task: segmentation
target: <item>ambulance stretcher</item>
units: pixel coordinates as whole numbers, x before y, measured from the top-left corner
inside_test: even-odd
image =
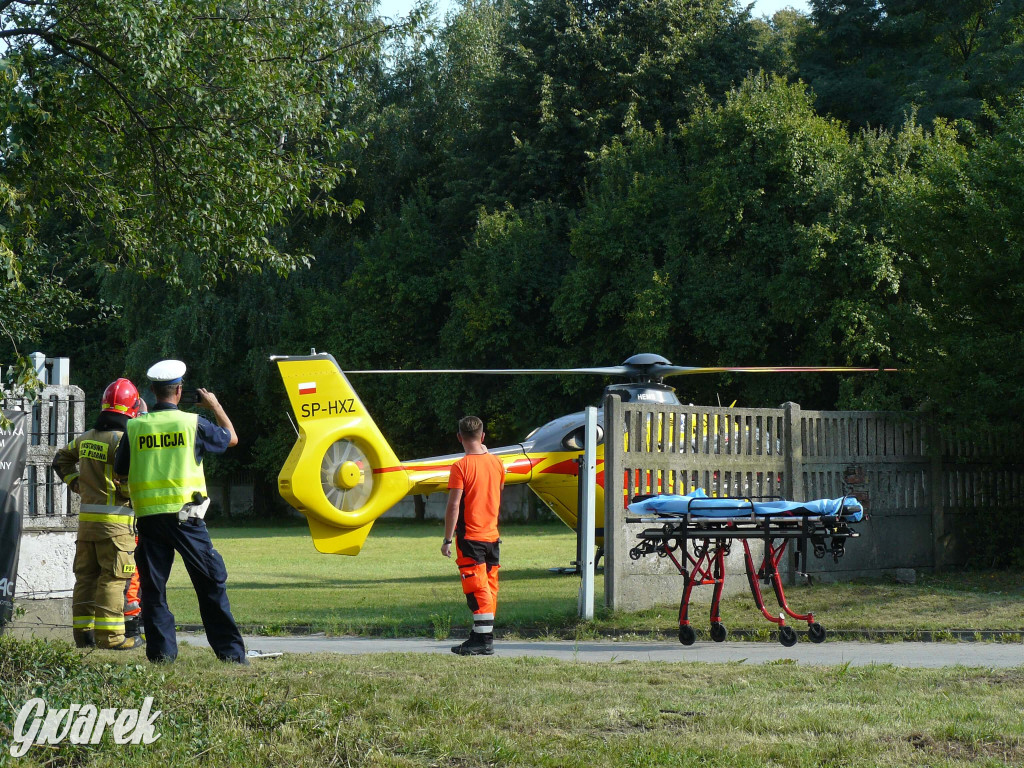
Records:
[[[779,641],[788,648],[797,642],[796,631],[786,623],[786,616],[798,621],[807,621],[809,639],[817,644],[825,640],[826,632],[811,613],[799,614],[792,611],[787,603],[778,566],[790,542],[795,542],[797,572],[806,571],[808,541],[816,558],[823,558],[828,551],[836,562],[845,554],[846,541],[859,535],[849,527],[865,518],[862,505],[852,496],[803,502],[766,500],[762,497],[736,498],[709,498],[701,488],[688,495],[637,496],[629,506],[630,514],[625,521],[632,523],[660,523],[660,527],[647,528],[637,535],[639,543],[630,550],[630,558],[636,561],[646,556],[668,557],[683,576],[684,584],[679,613],[679,640],[684,645],[694,644],[696,634],[688,619],[689,603],[693,587],[707,585],[714,587],[710,613],[710,635],[715,642],[723,642],[728,633],[720,618],[719,607],[725,580],[725,561],[734,539],[742,541],[748,582],[756,604],[765,618],[779,627]],[[771,584],[782,613],[773,616],[765,606],[758,580]],[[764,541],[764,557],[756,571],[750,549],[749,540]]]

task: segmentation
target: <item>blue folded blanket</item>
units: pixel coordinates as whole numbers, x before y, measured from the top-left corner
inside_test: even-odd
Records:
[[[863,517],[863,506],[852,496],[835,499],[821,499],[803,502],[789,501],[750,501],[734,498],[709,498],[703,489],[698,489],[692,493],[685,495],[657,495],[629,505],[630,512],[641,515],[661,513],[674,514],[689,514],[695,517],[722,518],[750,516],[752,504],[754,513],[757,517],[787,516],[843,516],[849,522],[859,522]]]

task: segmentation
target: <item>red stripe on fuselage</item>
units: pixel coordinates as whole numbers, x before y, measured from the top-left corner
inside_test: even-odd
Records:
[[[518,458],[506,467],[506,474],[528,474],[532,471],[533,467],[545,460],[543,457],[539,458],[523,457],[525,458]]]
[[[437,471],[450,470],[453,462],[446,464],[414,465],[406,464],[389,467],[374,468],[372,473],[377,474],[400,471]],[[543,457],[539,458],[521,457],[506,466],[506,474],[529,474],[536,465],[544,461]]]
[[[387,467],[373,468],[372,473],[379,474],[400,471],[423,471],[450,470],[452,464],[442,464],[440,465],[402,465]]]
[[[568,459],[541,470],[540,474],[557,474],[578,476],[579,471],[579,467],[575,459]],[[600,458],[595,466],[601,466],[604,462]],[[603,469],[601,473],[603,476]]]
[[[575,459],[568,459],[545,468],[541,470],[541,474],[556,474],[577,476],[579,469],[578,465]]]

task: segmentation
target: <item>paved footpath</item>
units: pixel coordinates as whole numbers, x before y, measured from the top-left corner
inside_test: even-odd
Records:
[[[1024,644],[983,642],[939,643],[905,642],[883,643],[829,641],[815,645],[803,638],[789,649],[775,642],[699,642],[689,647],[670,641],[495,641],[495,657],[547,657],[580,662],[651,661],[664,662],[726,662],[758,664],[788,660],[807,665],[840,665],[891,664],[900,667],[948,667],[956,665],[991,668],[1024,667]],[[461,640],[393,639],[313,635],[297,637],[245,636],[246,649],[265,652],[358,654],[379,653],[450,653],[450,648]],[[204,635],[179,634],[179,641],[208,647]]]

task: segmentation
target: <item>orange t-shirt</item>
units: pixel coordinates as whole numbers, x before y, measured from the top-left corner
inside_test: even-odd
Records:
[[[462,489],[463,495],[460,506],[460,518],[457,529],[466,540],[492,542],[498,540],[498,520],[501,492],[504,482],[505,470],[502,462],[496,455],[486,454],[467,454],[452,465],[448,486],[449,490]]]

